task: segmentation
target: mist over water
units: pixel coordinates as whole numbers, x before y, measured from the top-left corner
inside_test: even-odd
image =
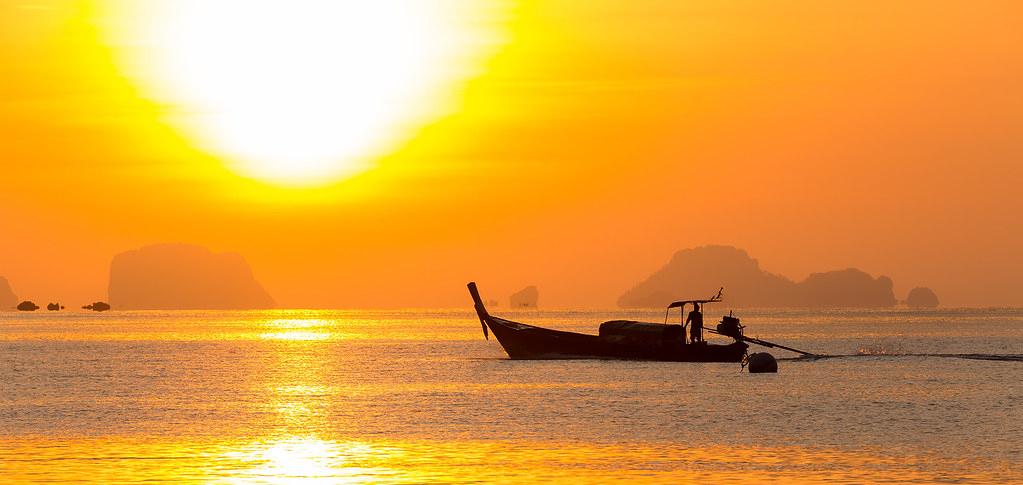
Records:
[[[937,482],[999,483],[1023,480],[1023,415],[1017,406],[1023,394],[1023,309],[959,309],[921,312],[902,310],[867,311],[749,310],[739,313],[750,335],[836,358],[781,360],[778,375],[747,375],[738,365],[607,361],[510,361],[495,340],[485,341],[472,311],[322,311],[45,313],[0,315],[0,475],[14,481],[300,483],[497,481],[512,475],[537,481],[758,482]],[[622,318],[664,321],[659,311],[514,311],[494,308],[493,313],[540,326],[593,333],[601,321]],[[797,356],[771,349],[776,358]]]

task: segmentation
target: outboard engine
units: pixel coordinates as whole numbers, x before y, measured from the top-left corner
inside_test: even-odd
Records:
[[[723,316],[722,320],[716,327],[717,332],[723,335],[732,337],[737,340],[741,340],[743,333],[742,329],[744,328],[741,324],[739,318],[732,316],[731,313],[727,316]]]

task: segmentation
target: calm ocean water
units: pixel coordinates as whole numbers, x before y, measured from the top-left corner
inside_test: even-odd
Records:
[[[837,357],[818,360],[781,360],[778,375],[749,375],[739,365],[602,361],[509,361],[495,340],[484,341],[477,318],[469,311],[348,311],[31,313],[0,313],[0,482],[136,483],[153,481],[219,483],[625,482],[988,483],[1023,482],[1023,309],[932,311],[739,311],[750,335]],[[663,312],[511,311],[494,308],[491,312],[522,322],[593,333],[600,321],[622,318],[662,321]],[[795,357],[787,352],[770,350],[777,357]]]

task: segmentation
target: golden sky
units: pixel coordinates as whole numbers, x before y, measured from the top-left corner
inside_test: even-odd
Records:
[[[278,303],[293,307],[466,306],[464,283],[472,278],[495,298],[535,283],[546,306],[612,306],[617,296],[666,262],[678,248],[725,243],[746,249],[768,270],[799,280],[810,272],[851,267],[893,277],[899,298],[912,286],[931,286],[947,305],[1023,305],[1023,195],[1023,3],[1016,1],[500,1],[423,0],[416,11],[347,12],[335,30],[329,16],[255,12],[225,0],[220,15],[202,19],[203,34],[152,40],[170,17],[151,2],[48,0],[5,0],[0,8],[0,270],[22,298],[88,302],[105,297],[109,259],[120,251],[160,242],[186,242],[243,254]],[[297,139],[323,143],[333,173],[311,181],[275,158],[295,151],[276,135],[294,127]],[[222,64],[216,56],[253,47],[254,64]],[[312,95],[307,111],[281,111],[274,100]],[[327,20],[321,30],[302,27],[310,19]],[[233,101],[230,117],[215,112]]]

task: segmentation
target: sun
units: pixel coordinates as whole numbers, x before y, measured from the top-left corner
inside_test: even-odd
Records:
[[[494,22],[478,22],[480,15],[493,15],[493,8],[465,11],[471,3],[448,0],[377,0],[362,2],[319,0],[128,0],[113,2],[105,23],[119,64],[145,95],[166,108],[166,121],[185,133],[194,145],[221,158],[240,175],[282,185],[324,185],[371,168],[375,159],[399,147],[425,124],[456,109],[459,83],[481,71],[483,62],[500,42],[501,34],[490,27]]]

